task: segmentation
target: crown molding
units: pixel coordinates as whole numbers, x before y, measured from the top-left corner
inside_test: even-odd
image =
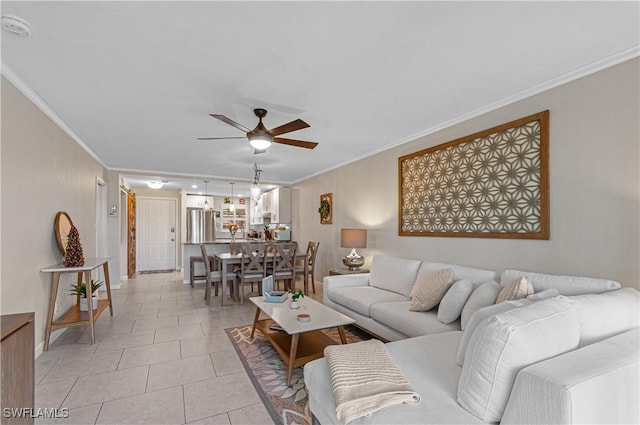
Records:
[[[502,99],[429,128],[376,149],[342,162],[293,182],[290,184],[296,184],[374,155],[391,149],[450,127],[500,108],[578,79],[635,58],[640,56],[640,44],[620,52],[549,80]]]
[[[84,143],[80,137],[64,122],[42,98],[22,80],[16,74],[3,60],[1,66],[1,73],[9,81],[26,97],[62,130],[105,169],[109,169],[108,165]]]

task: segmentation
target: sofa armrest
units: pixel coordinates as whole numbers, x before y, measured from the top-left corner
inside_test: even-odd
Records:
[[[323,280],[323,300],[326,305],[328,295],[333,288],[342,287],[369,286],[369,273],[360,273],[356,274],[325,276]]]
[[[546,424],[599,423],[604,424],[639,423],[639,347],[638,328],[602,341],[538,363],[523,369],[518,373],[511,395],[500,424]]]

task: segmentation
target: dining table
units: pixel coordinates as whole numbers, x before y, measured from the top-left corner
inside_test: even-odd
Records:
[[[227,252],[225,253],[218,253],[210,255],[209,257],[214,259],[220,266],[221,272],[221,276],[225,276],[230,266],[239,265],[243,262],[243,257],[242,253],[231,253]],[[308,275],[308,255],[304,252],[297,251],[295,257],[297,261],[302,261],[304,265],[304,269],[303,274],[306,282]],[[227,285],[222,283],[221,294],[221,305],[223,306],[227,305]],[[211,292],[211,287],[207,285],[205,292],[205,297],[208,305],[209,303]],[[268,252],[266,258],[266,263],[273,262],[274,252]]]

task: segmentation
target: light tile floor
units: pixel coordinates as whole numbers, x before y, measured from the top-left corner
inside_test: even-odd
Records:
[[[121,289],[113,290],[114,317],[105,311],[95,325],[96,342],[91,346],[88,328],[80,327],[69,328],[52,343],[50,349],[36,360],[36,408],[68,409],[69,417],[53,419],[37,418],[35,423],[76,424],[267,424],[273,423],[245,371],[224,329],[252,323],[256,308],[247,300],[244,305],[231,301],[228,306],[220,307],[220,297],[213,297],[210,307],[204,303],[204,284],[192,288],[182,283],[182,273],[176,273],[144,274],[123,282]],[[322,285],[316,284],[314,299],[322,301]]]

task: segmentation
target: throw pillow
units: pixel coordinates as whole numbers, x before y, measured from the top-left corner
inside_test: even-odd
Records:
[[[483,307],[494,304],[500,289],[499,283],[492,281],[490,282],[486,282],[475,289],[467,301],[461,313],[461,329],[464,330],[467,323],[475,311]]]
[[[539,301],[554,297],[559,295],[559,291],[555,288],[550,288],[527,296],[526,299],[528,300],[535,301]]]
[[[529,281],[525,277],[521,277],[514,280],[508,285],[503,288],[498,295],[496,300],[496,304],[505,301],[511,301],[520,299],[525,298],[535,292],[533,287]]]
[[[440,302],[438,309],[437,316],[439,321],[445,324],[450,324],[460,317],[463,307],[473,291],[474,287],[470,280],[466,279],[462,279],[453,283]]]
[[[481,308],[475,311],[467,323],[460,341],[457,353],[457,357],[456,361],[459,366],[463,366],[465,357],[465,353],[471,337],[479,325],[486,319],[497,314],[505,312],[522,306],[531,304],[531,301],[527,300],[520,300],[516,301],[509,301],[497,304],[492,304]]]
[[[428,311],[437,305],[441,300],[449,288],[453,283],[453,273],[451,269],[443,269],[430,273],[426,274],[418,278],[411,293],[411,298],[410,311]]]
[[[489,317],[480,324],[472,336],[466,351],[466,357],[460,376],[457,395],[459,404],[468,411],[486,422],[500,422],[517,374],[522,368],[575,349],[578,345],[580,334],[580,326],[578,313],[572,301],[563,297],[556,297]]]

